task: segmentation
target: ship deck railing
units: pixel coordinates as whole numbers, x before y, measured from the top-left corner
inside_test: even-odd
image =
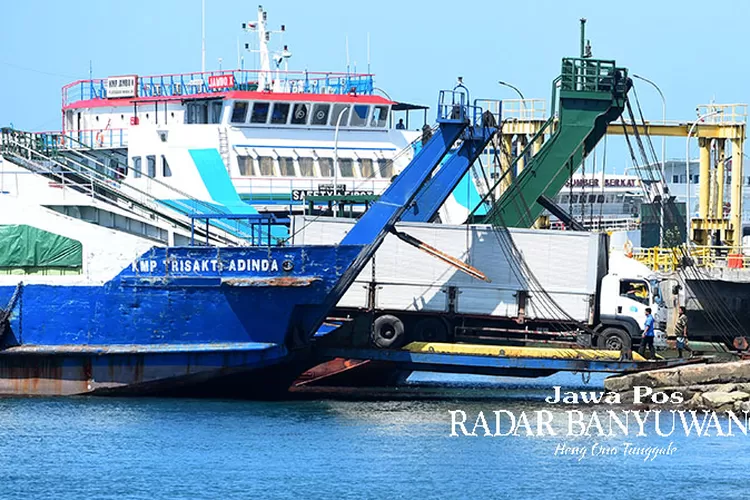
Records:
[[[694,266],[706,269],[750,269],[750,255],[745,254],[750,249],[738,251],[726,246],[707,246],[691,245],[689,252],[689,258]],[[643,263],[653,270],[664,272],[673,272],[684,264],[684,256],[687,252],[680,251],[679,247],[673,248],[655,247],[651,248],[633,248],[633,258]]]
[[[136,90],[134,98],[157,97],[188,96],[219,94],[234,90],[283,92],[292,93],[349,94],[353,93],[369,95],[374,92],[373,74],[299,71],[270,71],[234,69],[214,71],[146,76],[136,76]],[[107,99],[107,79],[89,79],[72,82],[62,88],[62,102],[64,108],[76,102],[99,99]],[[261,80],[268,83],[263,88],[259,88]]]

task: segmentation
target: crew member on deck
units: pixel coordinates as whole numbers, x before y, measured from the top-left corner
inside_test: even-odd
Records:
[[[676,345],[678,352],[678,357],[682,359],[684,349],[689,352],[689,358],[694,355],[693,351],[688,344],[688,320],[686,315],[684,306],[680,306],[678,310],[679,311],[679,315],[674,327],[674,330],[676,338]]]
[[[644,355],[646,347],[648,347],[651,355],[650,359],[655,359],[654,336],[655,335],[654,328],[654,319],[651,313],[652,312],[651,308],[645,308],[646,318],[644,325],[643,335],[641,339],[639,350],[639,354]]]
[[[399,119],[399,120],[395,128],[401,130],[405,129],[405,125],[404,124],[403,119]]]

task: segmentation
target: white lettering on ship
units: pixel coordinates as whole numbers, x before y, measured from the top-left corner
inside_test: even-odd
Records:
[[[175,273],[213,273],[222,271],[233,272],[275,272],[279,270],[278,262],[274,259],[231,259],[227,261],[220,262],[215,259],[185,259],[181,260],[173,260],[163,261],[168,272]],[[134,261],[131,265],[131,271],[135,273],[151,274],[157,270],[157,260],[149,259]]]

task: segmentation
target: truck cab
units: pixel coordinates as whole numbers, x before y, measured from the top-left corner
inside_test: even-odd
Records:
[[[619,350],[631,347],[633,343],[641,338],[646,315],[646,309],[650,308],[656,321],[656,345],[664,338],[665,311],[663,301],[660,294],[660,280],[654,278],[652,271],[646,266],[621,254],[611,254],[609,262],[609,272],[602,278],[599,308],[598,347]]]

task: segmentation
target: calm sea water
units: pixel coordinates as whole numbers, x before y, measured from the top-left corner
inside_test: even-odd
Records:
[[[567,439],[550,437],[450,438],[450,409],[464,409],[468,414],[505,408],[516,412],[545,408],[542,399],[550,394],[549,385],[581,386],[580,380],[566,375],[534,382],[491,383],[486,379],[443,379],[426,377],[423,381],[454,382],[449,388],[429,387],[415,394],[402,390],[359,396],[340,394],[328,399],[267,402],[201,400],[69,398],[65,399],[0,399],[0,498],[269,498],[647,498],[651,499],[722,498],[747,498],[750,490],[750,438],[651,437],[630,439],[638,444],[665,445],[670,441],[678,448],[674,455],[646,462],[640,457],[605,456],[585,458],[553,455],[557,444]],[[625,440],[612,438],[610,444],[616,445]],[[593,439],[578,442],[590,446]]]

